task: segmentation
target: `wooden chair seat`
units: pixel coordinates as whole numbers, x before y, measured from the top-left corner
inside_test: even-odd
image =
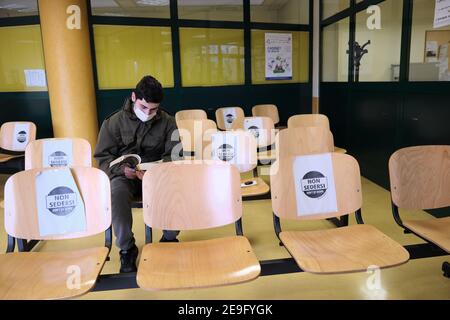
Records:
[[[0,300],[7,299],[55,299],[65,299],[80,296],[91,290],[95,284],[108,255],[108,249],[105,247],[99,247],[75,251],[63,252],[32,252],[10,253],[0,255]],[[75,288],[77,275],[81,278],[79,288]],[[79,273],[75,270],[79,267]],[[67,284],[73,284],[72,288]],[[73,275],[73,281],[70,280]]]
[[[449,253],[450,253],[450,217],[446,217],[444,218],[440,218],[432,219],[417,221],[404,221],[403,223],[405,227],[429,241],[438,246],[442,249]]]
[[[342,148],[336,147],[334,147],[334,151],[335,153],[339,153],[346,154],[347,152],[347,150]]]
[[[137,276],[137,282],[140,287],[147,290],[168,290],[220,286],[246,282],[257,278],[260,273],[260,265],[247,239],[241,236],[233,236],[224,238],[191,242],[169,243],[159,243],[149,244],[144,247],[140,260]]]
[[[329,274],[349,272],[366,272],[369,266],[377,266],[381,268],[396,266],[404,263],[409,260],[409,253],[400,245],[382,233],[374,227],[369,225],[356,225],[354,226],[328,230],[310,231],[289,231],[280,233],[280,238],[286,248],[294,258],[299,266],[305,271],[318,274]]]
[[[24,155],[16,155],[4,154],[0,154],[0,163],[3,163],[13,159],[16,158],[24,157]]]
[[[269,185],[261,178],[259,177],[255,177],[253,178],[243,179],[241,180],[241,184],[242,184],[249,181],[256,181],[257,184],[252,186],[246,187],[241,187],[242,197],[246,197],[263,195],[269,193],[270,189]]]

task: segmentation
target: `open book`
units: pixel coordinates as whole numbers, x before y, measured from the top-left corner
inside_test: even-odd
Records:
[[[126,163],[130,165],[130,167],[140,171],[145,171],[156,164],[161,163],[162,163],[162,160],[157,161],[153,162],[141,163],[142,160],[140,156],[136,154],[127,154],[129,155],[124,155],[118,158],[111,162],[109,166],[110,168],[114,166],[119,164]]]

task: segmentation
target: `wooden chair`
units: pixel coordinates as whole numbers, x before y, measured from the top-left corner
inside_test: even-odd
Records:
[[[290,128],[282,130],[280,132],[276,137],[276,151],[275,158],[284,157],[284,158],[297,155],[309,155],[335,152],[334,143],[334,139],[332,134],[326,127],[299,127],[297,128]],[[344,226],[348,225],[348,214],[339,219],[333,218],[327,219],[337,226]],[[276,162],[272,165],[271,170],[278,170],[279,166]]]
[[[215,114],[216,118],[217,127],[221,130],[228,131],[233,130],[236,128],[242,128],[245,115],[243,109],[240,107],[224,107],[216,110]]]
[[[276,147],[277,158],[298,155],[306,155],[326,153],[330,153],[334,151],[334,139],[332,133],[324,127],[297,127],[295,128],[290,128],[282,130],[278,133],[275,143]]]
[[[328,117],[324,115],[320,114],[305,114],[301,115],[292,116],[288,121],[288,128],[307,127],[313,127],[315,126],[324,127],[330,130],[330,125]],[[338,147],[334,147],[334,152],[347,154],[347,150]]]
[[[392,202],[392,209],[395,221],[401,227],[407,232],[413,233],[427,242],[433,244],[450,254],[450,217],[425,219],[426,220],[402,220],[399,213],[399,208],[423,210],[443,208],[450,207],[450,146],[417,146],[399,150],[392,155],[389,161],[389,168]],[[446,277],[450,277],[450,264],[446,261],[443,266],[443,270]]]
[[[192,109],[190,110],[184,110],[178,111],[175,115],[175,119],[178,126],[178,122],[184,120],[206,120],[207,118],[207,114],[205,110],[199,109]]]
[[[158,165],[146,172],[143,179],[144,219],[146,226],[146,244],[142,251],[137,274],[137,282],[140,287],[147,290],[165,290],[198,288],[228,285],[250,281],[258,277],[261,269],[258,261],[247,239],[242,234],[242,205],[240,189],[240,176],[236,168],[221,162],[209,164],[202,163],[188,164],[173,162]],[[184,230],[207,229],[226,225],[236,223],[236,236],[201,241],[172,243],[152,243],[152,229],[175,230]]]
[[[36,140],[30,143],[27,147],[25,151],[25,170],[36,168],[45,168],[44,163],[43,154],[45,145],[48,145],[60,142],[69,142],[72,146],[72,159],[66,159],[74,166],[81,166],[92,167],[92,152],[90,144],[87,140],[80,138],[53,138],[51,139],[42,139]]]
[[[40,235],[35,178],[42,172],[61,169],[34,169],[20,172],[9,178],[5,186],[5,229],[12,239],[62,240],[86,237],[105,232],[105,246],[91,248],[73,251],[49,252],[12,252],[13,243],[8,244],[9,253],[0,255],[0,299],[62,299],[76,297],[86,293],[93,288],[100,273],[111,248],[111,206],[110,183],[106,174],[99,169],[83,167],[73,167],[71,171],[85,205],[86,230],[82,232],[74,232],[57,235]],[[70,272],[79,277],[80,282],[68,287]]]
[[[5,163],[11,160],[16,158],[20,158],[24,156],[24,152],[27,144],[36,139],[36,125],[31,122],[5,122],[0,128],[0,163]],[[27,127],[28,135],[27,135],[18,128],[22,126]]]
[[[296,156],[283,157],[277,160],[281,168],[271,176],[272,204],[274,215],[274,227],[277,235],[299,266],[303,271],[319,274],[328,274],[365,271],[373,265],[383,268],[399,265],[409,261],[409,253],[400,245],[372,226],[363,224],[361,214],[362,198],[360,173],[357,161],[351,156],[342,154],[332,153],[331,158],[336,192],[337,212],[320,212],[316,214],[306,216],[297,214],[297,205],[295,179],[302,179],[294,176],[293,164]],[[317,220],[346,215],[355,212],[358,225],[327,230],[303,231],[281,231],[280,218],[292,220]]]
[[[231,137],[232,136],[236,137],[236,141],[237,145],[232,145],[233,155],[232,157],[228,159],[224,157],[222,161],[231,163],[237,158],[238,162],[232,164],[236,166],[240,173],[252,172],[252,178],[245,178],[241,180],[242,192],[242,198],[248,198],[259,197],[267,194],[270,192],[270,188],[266,182],[262,178],[258,176],[257,163],[258,165],[257,154],[257,141],[253,134],[249,132],[241,130],[229,132],[219,132],[211,136],[225,141],[227,136]],[[215,150],[207,149],[204,153],[204,160],[214,159],[213,154],[217,154],[223,150]],[[210,148],[212,148],[213,144],[210,144]]]
[[[330,125],[328,117],[324,115],[320,114],[303,114],[301,115],[297,115],[293,116],[288,119],[288,128],[317,126],[326,127],[329,131],[330,129]]]
[[[268,117],[272,119],[274,125],[276,125],[280,122],[278,110],[277,106],[273,104],[262,104],[260,105],[256,105],[252,107],[252,113],[253,117]]]
[[[185,159],[191,159],[202,160],[204,152],[207,148],[211,141],[211,135],[217,132],[217,127],[215,122],[211,120],[206,119],[198,120],[194,120],[180,120],[177,124],[185,155]]]

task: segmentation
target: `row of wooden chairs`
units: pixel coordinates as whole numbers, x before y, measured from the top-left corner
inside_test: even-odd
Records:
[[[245,118],[244,110],[240,107],[226,107],[224,108],[218,108],[215,113],[216,117],[217,125],[220,130],[227,130],[230,126],[226,125],[226,121],[229,120],[240,122]],[[267,117],[271,119],[276,126],[280,121],[278,110],[277,106],[272,104],[264,104],[262,105],[257,105],[252,107],[252,117]],[[201,109],[193,109],[189,110],[183,110],[176,113],[175,118],[177,122],[181,120],[197,120],[208,119],[206,111]],[[230,111],[232,118],[227,117],[226,111]]]
[[[241,181],[238,168],[224,163],[171,163],[154,166],[143,178],[144,218],[146,225],[146,245],[142,253],[137,276],[138,283],[142,288],[151,290],[180,289],[215,286],[250,281],[258,276],[260,267],[248,241],[242,234],[241,222],[242,212],[242,194]],[[298,156],[331,152],[329,132],[319,127],[282,130],[276,148],[281,151],[277,163],[283,170],[272,170],[271,181],[275,231],[302,270],[314,273],[331,273],[365,271],[370,264],[381,268],[398,265],[407,261],[409,256],[407,251],[375,228],[363,224],[361,212],[362,194],[359,167],[355,159],[347,155],[332,154],[338,210],[332,213],[326,212],[307,218],[296,216],[292,164]],[[53,169],[32,169],[12,176],[5,187],[5,229],[10,236],[19,239],[54,240],[94,235],[105,231],[105,246],[72,252],[50,253],[39,252],[11,253],[0,256],[0,275],[9,275],[0,286],[0,298],[67,298],[85,293],[91,289],[100,273],[111,246],[109,181],[100,170],[84,167],[73,167],[71,171],[76,181],[85,204],[88,230],[82,234],[71,234],[55,237],[41,237],[37,228],[35,178],[40,172]],[[450,206],[449,190],[450,146],[433,146],[403,149],[391,156],[390,169],[394,217],[407,230],[449,252],[449,217],[416,222],[401,221],[395,208],[429,209]],[[151,244],[151,229],[188,230],[218,227],[231,223],[236,223],[236,236],[190,243]],[[281,231],[280,219],[298,220],[321,219],[346,215],[354,212],[359,225],[331,230],[301,232]],[[30,159],[26,169],[39,168],[42,157],[42,141],[37,140],[27,147]],[[67,286],[67,270],[72,266],[79,267],[84,277],[78,287]],[[90,145],[80,141],[73,143],[73,155],[91,154]],[[173,198],[174,193],[179,201],[161,201],[163,197]],[[49,285],[46,271],[50,269],[53,283]],[[90,161],[84,163],[72,162],[77,165],[90,166]],[[241,134],[251,141],[251,135]]]
[[[241,224],[242,212],[241,181],[238,169],[225,163],[179,163],[157,164],[145,174],[143,183],[144,219],[146,226],[146,245],[143,250],[137,275],[138,286],[150,290],[181,289],[216,286],[249,281],[258,277],[260,266],[248,240],[243,236]],[[298,156],[325,153],[313,141],[320,129],[311,128],[282,131],[277,147],[283,151],[277,162],[283,170],[274,170],[271,179],[275,232],[303,271],[321,274],[364,271],[370,266],[375,265],[381,268],[399,265],[407,261],[410,255],[404,248],[372,226],[364,225],[361,212],[362,194],[359,166],[355,159],[348,155],[333,153],[332,158],[338,208],[337,212],[322,212],[313,216],[297,217],[292,164]],[[54,169],[31,169],[12,176],[5,185],[5,227],[8,234],[15,238],[54,240],[83,237],[105,232],[105,246],[77,251],[52,253],[36,252],[9,253],[0,257],[0,273],[5,280],[0,285],[0,298],[62,298],[73,297],[88,292],[93,286],[107,258],[110,246],[110,198],[109,181],[105,174],[97,169],[85,167],[73,167],[71,170],[86,206],[87,230],[82,233],[43,237],[39,234],[36,203],[35,177],[41,172]],[[393,155],[390,162],[393,208],[431,209],[450,205],[449,184],[450,146],[432,146],[403,149]],[[151,243],[151,228],[185,230],[212,228],[236,223],[236,236],[196,242],[166,243]],[[354,212],[358,225],[338,229],[294,232],[281,230],[280,219],[297,220],[314,220],[342,216]],[[449,252],[449,218],[415,222],[401,222],[404,228]],[[67,286],[67,271],[72,265],[81,269],[82,279],[77,287]],[[291,139],[284,139],[284,135],[303,139],[294,144]],[[177,196],[178,201],[163,201]]]
[[[244,110],[240,107],[234,106],[236,107],[226,107],[218,108],[215,112],[217,127],[221,130],[230,130],[243,128],[244,124],[245,116]],[[325,115],[317,114],[307,114],[305,115],[296,115],[289,118],[288,123],[288,127],[313,126],[323,126],[330,129],[329,119]],[[272,104],[265,104],[252,107],[252,117],[259,117],[268,118],[272,120],[274,127],[279,124],[280,120],[277,106]],[[208,119],[206,111],[202,109],[179,110],[175,115],[176,122],[184,120],[204,120]]]

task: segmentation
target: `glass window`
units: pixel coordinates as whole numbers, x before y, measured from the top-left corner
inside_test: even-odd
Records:
[[[325,19],[334,15],[350,7],[350,0],[322,0],[323,19]]]
[[[413,14],[412,33],[410,63],[409,81],[450,81],[450,73],[448,67],[449,62],[450,40],[450,26],[434,28],[435,1],[425,0],[414,0],[413,5]]]
[[[232,21],[243,21],[243,0],[178,0],[178,13],[179,19],[207,20]]]
[[[4,27],[0,27],[0,42],[3,48],[9,48],[0,50],[0,92],[17,91],[47,91],[45,76],[45,68],[42,43],[40,25],[34,25],[32,26],[26,26]]]
[[[356,40],[361,47],[369,41],[371,43],[364,48],[369,51],[360,60],[359,81],[399,81],[399,72],[401,45],[402,19],[403,3],[397,0],[387,0],[375,6],[380,8],[369,8],[360,12],[356,16]]]
[[[102,16],[115,16],[136,17],[159,18],[170,18],[170,0],[129,0],[125,1],[119,0],[91,0],[92,14]]]
[[[308,82],[309,78],[309,32],[289,31],[278,31],[256,30],[252,30],[252,84],[287,83],[297,83]],[[265,33],[281,33],[285,34],[288,33],[292,35],[292,80],[276,80],[268,81],[265,77],[266,66],[265,55]]]
[[[229,29],[203,28],[180,28],[180,40],[182,83],[184,87],[201,86],[240,85],[245,83],[244,60],[244,34],[243,30]]]
[[[0,18],[12,17],[25,16],[38,16],[38,11],[37,0],[0,0]]]
[[[258,0],[254,1],[251,1],[251,20],[254,22],[278,23],[301,24],[309,24],[309,0],[281,0],[265,1]]]
[[[323,40],[322,44],[323,48],[322,73],[322,80],[328,82],[348,82],[348,54],[347,54],[349,38],[349,18],[346,18],[324,28],[322,36]]]
[[[100,89],[134,88],[139,80],[146,75],[151,75],[158,79],[164,87],[174,87],[172,51],[171,32],[170,27],[115,26],[111,25],[94,25],[94,35],[98,80]]]

